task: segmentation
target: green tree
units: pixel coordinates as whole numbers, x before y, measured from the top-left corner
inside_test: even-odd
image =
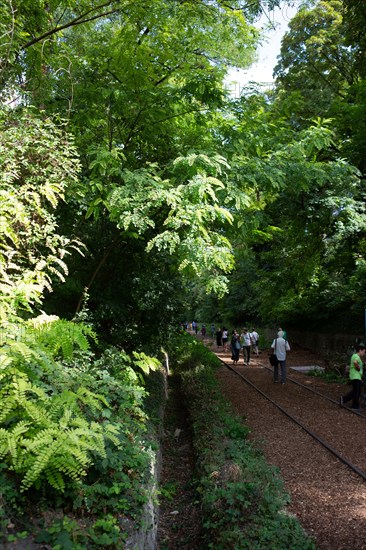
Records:
[[[334,126],[339,136],[338,144],[342,155],[364,172],[365,168],[365,135],[363,122],[365,118],[365,86],[363,78],[364,70],[361,57],[364,45],[360,37],[363,33],[363,11],[359,3],[345,3],[335,0],[314,2],[300,10],[290,23],[290,29],[283,38],[280,59],[275,69],[277,79],[276,92],[279,107],[286,116],[291,116],[294,124],[306,127],[308,121],[319,116],[334,119]]]
[[[355,290],[357,283],[361,289],[363,277],[363,264],[357,249],[362,246],[365,227],[365,217],[363,211],[363,190],[358,170],[340,158],[336,134],[331,129],[331,121],[308,122],[309,127],[301,131],[294,129],[291,118],[284,117],[282,106],[277,102],[251,92],[248,96],[243,97],[223,120],[218,133],[222,133],[231,170],[228,186],[232,193],[226,197],[228,209],[233,215],[233,223],[226,233],[234,249],[237,269],[229,278],[229,294],[218,306],[222,319],[230,318],[236,323],[252,320],[258,322],[258,311],[261,319],[294,323],[333,318],[344,319],[344,312],[348,311],[348,319],[358,318],[365,297],[362,292],[356,297]],[[355,318],[349,313],[354,310]]]
[[[77,180],[80,165],[72,137],[66,134],[62,127],[57,127],[50,119],[38,117],[31,112],[3,111],[0,113],[2,128],[0,135],[0,163],[1,167],[0,186],[1,215],[0,222],[1,246],[0,250],[1,300],[1,316],[4,321],[9,313],[15,314],[23,310],[32,311],[32,306],[40,301],[45,291],[51,291],[55,277],[65,281],[68,270],[65,260],[73,247],[81,250],[81,243],[61,234],[57,227],[55,212],[58,203],[63,200],[66,188]]]
[[[289,23],[289,30],[282,39],[280,59],[274,70],[278,92],[284,96],[289,93],[295,94],[297,103],[294,118],[300,124],[316,116],[332,116],[332,106],[337,99],[345,100],[348,88],[357,81],[357,73],[354,52],[349,48],[344,35],[342,12],[342,2],[338,0],[317,1],[313,8],[302,7]]]
[[[254,54],[254,48],[258,35],[245,16],[236,3],[229,7],[220,2],[178,3],[154,2],[154,10],[142,3],[127,5],[115,15],[64,29],[54,49],[47,56],[44,49],[46,69],[33,80],[28,81],[31,100],[47,112],[62,113],[75,135],[83,166],[83,176],[79,184],[70,186],[67,195],[68,206],[60,211],[60,223],[72,234],[82,235],[88,242],[90,254],[81,269],[84,275],[82,286],[74,297],[75,307],[85,286],[90,289],[92,303],[101,302],[105,285],[96,297],[96,279],[103,274],[99,266],[103,264],[109,275],[116,269],[113,279],[124,279],[125,267],[114,261],[122,242],[121,258],[125,258],[125,250],[146,254],[145,246],[150,254],[153,246],[158,250],[165,266],[167,254],[171,256],[168,273],[200,278],[202,286],[222,292],[225,288],[224,275],[232,265],[230,246],[220,230],[230,219],[230,214],[219,203],[217,191],[225,185],[225,175],[221,179],[218,168],[224,173],[227,169],[214,149],[215,141],[207,128],[216,111],[223,103],[224,92],[222,80],[229,65],[248,66]],[[143,246],[135,246],[135,240],[142,240]],[[118,249],[111,254],[111,242]],[[100,237],[98,230],[107,233]],[[125,304],[128,312],[132,304]],[[161,281],[168,275],[160,274]],[[177,278],[177,289],[182,287]],[[171,285],[166,285],[172,295]],[[108,216],[113,224],[105,221]]]
[[[365,3],[361,0],[343,0],[343,18],[346,42],[355,50],[356,65],[358,71],[364,79],[366,75],[366,65],[365,58],[366,42],[364,30],[366,25],[366,8]]]

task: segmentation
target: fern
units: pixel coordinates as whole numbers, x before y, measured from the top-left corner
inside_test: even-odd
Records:
[[[66,485],[63,477],[60,472],[55,468],[57,467],[49,467],[45,473],[48,483],[57,490],[61,492],[63,492],[65,488]]]
[[[2,428],[0,428],[0,459],[1,459],[7,454],[9,447],[9,443],[8,439],[9,435],[9,431]]]
[[[38,359],[38,354],[29,346],[23,342],[18,341],[14,341],[8,340],[6,346],[2,348],[1,352],[1,356],[7,357],[6,364],[15,363],[19,364],[20,362],[27,363],[34,359]]]
[[[23,373],[17,376],[14,369],[14,375],[1,391],[0,395],[4,398],[5,406],[2,412],[1,421],[7,421],[7,429],[0,427],[0,458],[17,474],[21,476],[21,491],[25,491],[35,484],[46,481],[57,490],[63,491],[67,484],[67,478],[76,481],[85,476],[95,457],[106,458],[104,434],[104,427],[96,422],[89,423],[79,407],[87,405],[93,410],[100,408],[102,400],[106,405],[104,398],[85,390],[75,393],[68,390],[51,398],[40,388],[31,383]]]
[[[88,405],[94,413],[102,409],[102,404],[109,409],[109,404],[103,395],[97,394],[91,391],[84,387],[79,387],[76,393],[77,396],[83,403]]]
[[[28,466],[26,475],[23,478],[21,484],[21,491],[23,491],[30,488],[39,477],[41,473],[47,466],[50,458],[53,454],[55,449],[59,448],[59,441],[55,441],[46,447],[41,449],[38,453],[32,464],[30,465],[28,460]]]
[[[122,448],[122,444],[119,437],[120,431],[117,426],[109,423],[104,425],[104,436],[105,440],[110,440],[116,447],[120,449]]]
[[[8,416],[15,407],[16,409],[16,403],[13,399],[9,399],[7,395],[7,392],[2,391],[1,393],[0,391],[0,399],[2,403],[2,407],[0,411],[0,423],[4,421]]]
[[[121,449],[126,440],[122,433],[120,425],[105,421],[105,412],[113,414],[113,410],[140,411],[137,405],[142,389],[136,389],[137,377],[123,354],[115,352],[100,359],[106,365],[112,363],[118,377],[100,377],[101,367],[95,360],[95,368],[99,376],[74,362],[73,369],[56,361],[56,357],[72,357],[77,349],[84,351],[89,350],[89,339],[94,337],[91,329],[81,323],[71,323],[44,314],[33,320],[24,322],[14,316],[11,323],[5,321],[6,311],[3,321],[2,345],[0,351],[0,460],[4,467],[13,472],[23,492],[35,488],[51,486],[55,490],[61,492],[78,484],[95,464],[100,464],[107,459],[106,445],[108,444],[108,461],[111,446]],[[136,360],[141,360],[151,368],[150,361],[146,356],[138,356]],[[129,411],[128,418],[130,428],[135,425]]]
[[[0,457],[7,460],[9,467],[19,474],[23,475],[21,482],[21,491],[27,490],[38,481],[45,478],[55,489],[62,491],[66,485],[66,477],[76,481],[86,475],[87,469],[93,463],[92,452],[105,459],[106,455],[103,436],[100,429],[98,434],[85,422],[82,428],[71,428],[60,430],[59,426],[53,426],[34,434],[29,433],[29,424],[24,423],[17,426],[12,433],[4,429],[0,429]],[[22,434],[27,434],[29,437],[18,437]]]
[[[33,330],[34,337],[38,344],[43,347],[55,357],[59,356],[68,360],[72,358],[75,349],[88,350],[90,346],[88,338],[96,340],[96,336],[92,329],[86,325],[60,319],[43,314],[43,315],[33,319],[29,322],[29,328]]]

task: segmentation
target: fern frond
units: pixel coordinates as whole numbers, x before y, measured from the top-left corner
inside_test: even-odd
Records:
[[[76,447],[71,449],[72,455],[76,460],[79,465],[79,472],[84,471],[86,467],[90,465],[92,462],[91,458],[87,456],[85,452],[81,449]]]
[[[56,421],[62,416],[65,405],[65,403],[63,399],[61,399],[59,395],[57,395],[52,399],[48,413],[52,421]]]
[[[83,386],[82,386],[78,388],[76,394],[84,404],[89,406],[92,410],[94,412],[98,411],[102,409],[102,402],[106,408],[110,408],[109,404],[103,395],[92,392]]]
[[[1,391],[0,397],[0,401],[2,405],[0,412],[0,423],[4,421],[13,410],[17,407],[17,403],[16,402],[13,398],[13,396],[10,396],[5,390],[4,395]]]
[[[70,423],[71,426],[75,428],[80,428],[85,431],[89,429],[89,425],[88,421],[84,418],[79,416],[75,416]]]
[[[56,468],[60,472],[61,476],[63,474],[76,481],[82,477],[86,475],[86,470],[81,466],[79,462],[74,459],[69,454],[67,457],[63,457],[59,456],[54,457],[52,463],[52,467]],[[89,460],[88,465],[92,462]]]
[[[30,421],[21,420],[13,427],[11,431],[12,435],[16,438],[19,438],[20,435],[26,433],[31,425]]]
[[[9,355],[14,355],[19,357],[20,356],[26,364],[33,358],[37,358],[38,354],[26,344],[24,342],[16,341],[8,341],[7,346],[8,344],[9,350]]]
[[[91,427],[86,430],[84,429],[76,429],[68,432],[69,441],[74,444],[70,452],[74,453],[78,453],[78,449],[82,449],[86,452],[93,451],[105,458],[106,454],[105,445],[101,426],[98,425],[98,430],[94,429]]]
[[[63,410],[63,415],[60,419],[59,421],[59,425],[61,429],[65,429],[69,426],[71,419],[73,415],[73,411],[70,409],[68,408]]]
[[[43,346],[55,357],[61,353],[65,359],[71,359],[75,349],[88,350],[90,346],[89,344],[88,337],[96,340],[96,335],[90,328],[85,325],[48,316],[44,314],[32,320],[28,323],[34,327],[36,338],[38,343]]]
[[[40,407],[37,403],[29,401],[22,400],[21,406],[25,411],[30,419],[32,419],[37,425],[46,426],[50,424],[52,420],[49,415],[47,410],[41,404]]]
[[[0,428],[0,459],[2,459],[8,452],[8,437],[9,433],[6,429]]]
[[[24,448],[32,454],[37,452],[37,450],[50,445],[57,441],[59,437],[59,432],[55,426],[50,428],[46,428],[42,430],[37,432],[36,436],[28,439],[24,441]]]
[[[17,449],[17,440],[14,436],[13,434],[8,432],[7,439],[7,453],[8,453],[12,456],[13,460],[16,460],[17,454],[18,456]]]
[[[21,492],[25,491],[25,490],[30,488],[33,484],[39,477],[41,472],[47,467],[48,462],[54,451],[54,447],[59,446],[58,442],[54,442],[54,443],[41,450],[38,454],[22,480],[21,485]]]
[[[27,378],[18,376],[14,376],[14,380],[11,385],[12,389],[14,393],[14,400],[15,398],[18,403],[25,403],[27,402],[26,397],[28,391],[30,390],[31,386]]]
[[[52,487],[61,492],[63,492],[65,488],[66,485],[64,480],[62,476],[58,470],[54,467],[47,469],[46,474],[46,476],[47,480]]]
[[[7,354],[5,354],[2,350],[0,353],[0,370],[4,370],[5,369],[10,365],[11,365],[14,360],[15,359]]]
[[[105,440],[109,440],[112,441],[117,448],[121,449],[122,447],[122,443],[119,437],[120,432],[120,428],[117,426],[113,424],[109,423],[105,423],[103,426],[104,430],[104,436]]]

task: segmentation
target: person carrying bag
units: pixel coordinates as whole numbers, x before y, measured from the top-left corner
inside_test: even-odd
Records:
[[[273,356],[274,376],[274,382],[278,384],[278,366],[281,365],[281,383],[285,385],[286,379],[286,357],[287,351],[290,351],[290,347],[288,341],[284,339],[283,335],[284,335],[283,331],[279,331],[276,339],[273,340],[271,347],[273,351],[271,357]]]

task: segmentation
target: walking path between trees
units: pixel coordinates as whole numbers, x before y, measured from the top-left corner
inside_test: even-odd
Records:
[[[221,390],[236,412],[251,429],[250,438],[255,445],[262,449],[268,462],[278,466],[291,500],[287,512],[297,517],[307,532],[315,538],[318,550],[366,550],[366,483],[345,465],[315,442],[300,428],[295,425],[235,374],[224,366],[216,372]],[[199,546],[199,505],[196,501],[191,483],[193,453],[189,441],[189,426],[184,424],[185,413],[181,411],[182,401],[179,397],[175,400],[180,419],[172,418],[172,428],[166,427],[165,456],[163,467],[162,485],[172,492],[172,499],[166,499],[161,512],[159,550],[196,550]],[[366,471],[366,455],[364,451],[364,437],[366,420],[329,402],[320,403],[314,409],[311,393],[303,389],[299,400],[299,388],[290,382],[285,385],[273,384],[272,375],[263,366],[270,367],[268,359],[269,350],[262,350],[261,356],[251,358],[251,365],[247,367],[241,362],[234,368],[253,379],[258,375],[269,392],[279,392],[282,406],[291,405],[297,407],[299,416],[304,412],[312,419],[318,432],[324,434],[324,438],[332,440],[339,434],[344,451],[363,457]],[[345,390],[345,385],[340,383],[329,383],[324,380],[291,371],[290,366],[325,365],[322,358],[309,351],[293,346],[288,356],[288,374],[293,378],[336,400]],[[223,354],[209,338],[204,341],[222,359],[231,364],[230,352]],[[176,432],[178,425],[181,429],[179,437]]]
[[[272,404],[259,395],[247,384],[239,382],[238,376],[223,366],[217,373],[222,392],[232,404],[236,413],[243,417],[244,421],[251,429],[251,440],[262,449],[268,462],[278,466],[292,500],[287,510],[296,516],[308,533],[314,536],[319,550],[366,550],[366,483],[337,459],[333,457],[300,428],[295,425],[283,414],[275,409]],[[268,352],[263,352],[259,357],[252,357],[249,367],[243,365],[243,358],[235,368],[256,377],[255,371],[261,379],[261,388],[266,387],[271,392],[276,391],[279,395],[283,406],[296,404],[299,414],[302,410],[312,417],[319,432],[341,439],[340,443],[350,452],[363,455],[366,420],[350,413],[329,402],[319,403],[318,408],[309,407],[308,393],[304,388],[299,399],[299,388],[293,383],[273,385],[273,375],[262,366],[269,366]],[[289,367],[297,365],[323,365],[322,359],[308,351],[294,347],[288,355],[287,365],[290,376],[304,383],[315,387],[318,391],[338,399],[345,389],[345,385],[338,383],[328,383],[321,379],[291,371]],[[231,364],[231,354],[216,350],[213,344],[212,349],[222,359]]]

